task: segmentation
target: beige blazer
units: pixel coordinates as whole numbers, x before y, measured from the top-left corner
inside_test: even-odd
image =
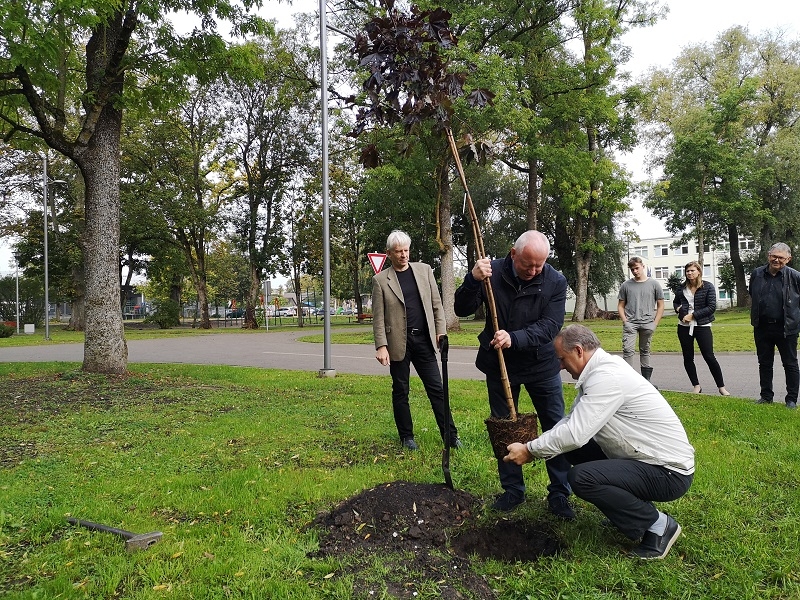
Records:
[[[372,302],[373,320],[373,328],[376,350],[383,346],[387,346],[391,361],[401,361],[405,357],[407,331],[405,305],[402,290],[394,269],[390,267],[377,274],[373,278]],[[446,334],[446,321],[440,294],[431,267],[424,263],[409,263],[415,278],[427,321],[429,337],[435,350],[438,351],[437,336]]]

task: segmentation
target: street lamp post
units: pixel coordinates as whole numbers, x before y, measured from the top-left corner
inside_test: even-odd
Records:
[[[62,180],[48,180],[47,169],[47,155],[45,154],[43,161],[43,218],[44,240],[44,296],[45,340],[50,340],[49,327],[49,283],[48,260],[48,226],[47,222],[48,200],[48,184],[67,183]]]

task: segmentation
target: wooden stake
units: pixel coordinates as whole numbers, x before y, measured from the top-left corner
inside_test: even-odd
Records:
[[[451,151],[465,192],[476,249],[477,258],[481,259],[486,257],[483,240],[478,221],[465,176],[451,128],[446,126],[446,131]],[[510,414],[510,420],[516,421],[517,417],[502,348],[496,347],[501,374],[501,378]],[[497,332],[499,328],[496,305],[490,279],[486,278],[482,281],[494,332]]]

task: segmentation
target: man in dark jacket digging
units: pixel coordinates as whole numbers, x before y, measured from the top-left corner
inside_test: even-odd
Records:
[[[564,323],[567,283],[565,277],[546,262],[550,252],[550,243],[540,231],[529,230],[518,238],[507,257],[495,260],[479,259],[455,294],[455,311],[458,316],[472,315],[482,303],[487,303],[483,280],[490,279],[497,312],[498,329],[495,333],[488,307],[485,327],[478,337],[480,344],[475,365],[486,377],[491,416],[498,419],[507,419],[510,414],[502,382],[497,348],[502,348],[514,403],[517,407],[521,385],[525,386],[544,431],[548,430],[564,416],[564,404],[560,368],[552,343]],[[571,491],[566,477],[571,464],[563,457],[557,456],[545,462],[550,482],[548,488],[548,504],[550,511],[562,518],[571,520],[576,518],[567,498]],[[522,467],[498,459],[498,473],[504,492],[496,498],[491,508],[504,512],[512,510],[524,501],[525,489]]]

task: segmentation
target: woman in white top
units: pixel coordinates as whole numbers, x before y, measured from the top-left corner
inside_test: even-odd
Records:
[[[713,337],[711,326],[716,308],[716,292],[713,284],[702,280],[702,268],[698,262],[692,261],[684,266],[685,280],[681,289],[676,293],[673,303],[674,308],[679,318],[678,335],[683,355],[685,369],[693,386],[693,393],[702,393],[694,361],[694,341],[696,340],[702,356],[709,368],[721,395],[726,396],[730,395],[725,386],[722,371],[713,351]]]

